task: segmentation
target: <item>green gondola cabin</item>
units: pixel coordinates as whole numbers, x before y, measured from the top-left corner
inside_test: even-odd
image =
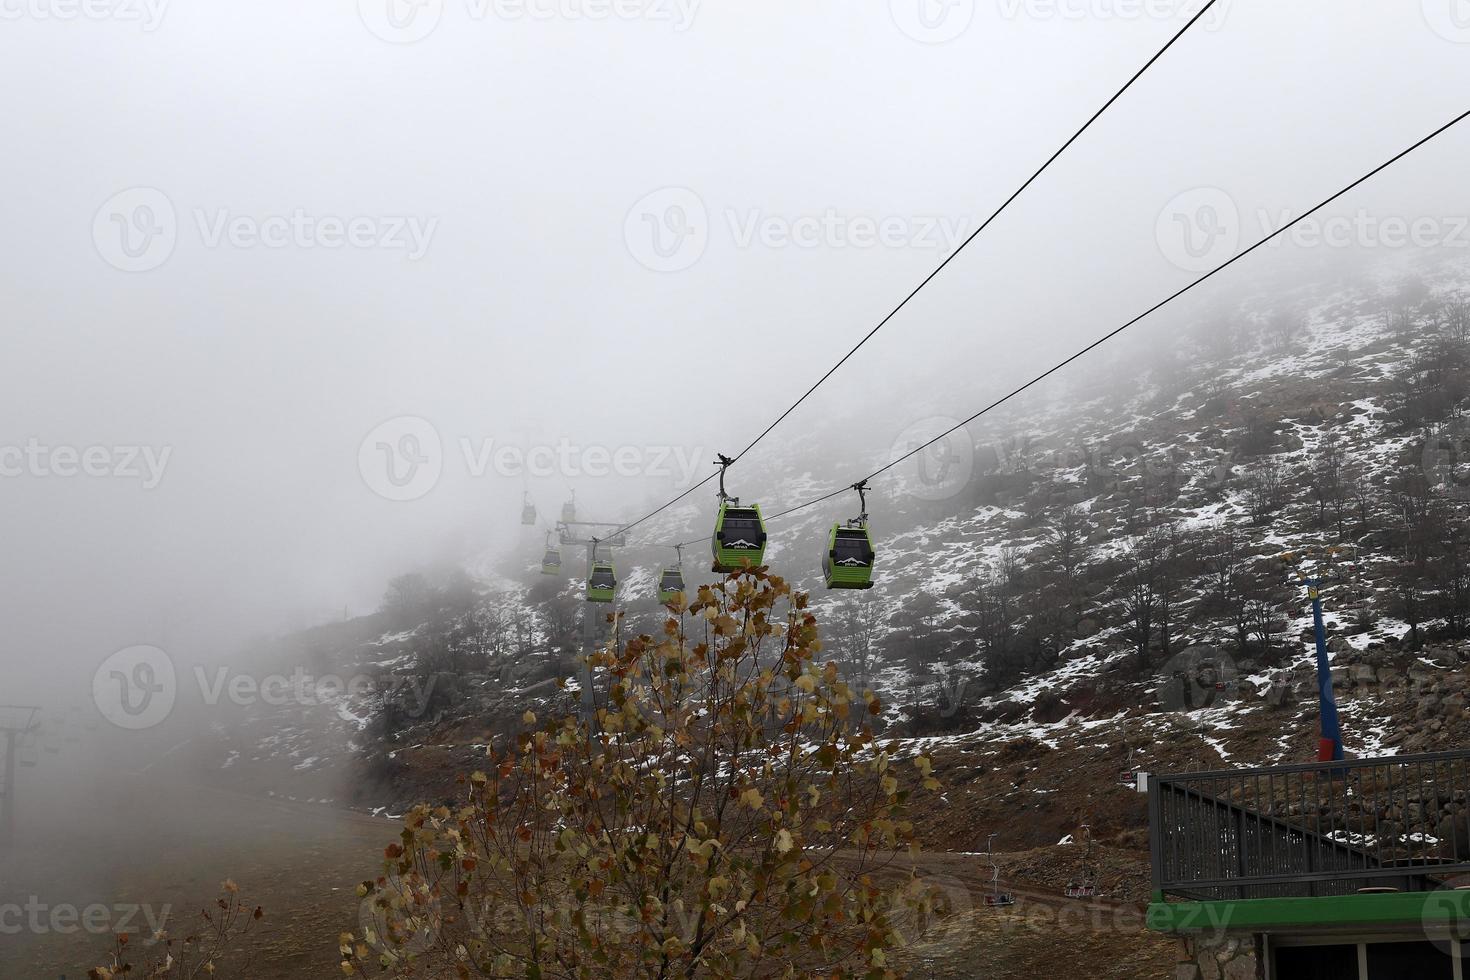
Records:
[[[829,533],[828,546],[822,562],[825,584],[828,589],[867,589],[873,586],[873,572],[876,554],[867,526],[863,524],[858,526],[834,525]]]
[[[735,572],[748,565],[754,567],[763,564],[767,535],[758,505],[743,506],[729,502],[721,502],[714,532],[711,539],[713,556],[712,572],[721,573]]]
[[[587,601],[591,602],[610,603],[614,601],[617,582],[613,561],[600,559],[594,561],[587,580]]]
[[[559,550],[552,548],[548,548],[544,554],[541,569],[542,575],[556,575],[560,573],[561,569],[561,559]]]
[[[658,601],[665,605],[676,602],[678,598],[685,590],[685,586],[682,572],[676,565],[664,568],[660,577],[658,592]]]

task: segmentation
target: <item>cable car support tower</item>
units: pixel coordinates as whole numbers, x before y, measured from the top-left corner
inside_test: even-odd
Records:
[[[18,764],[22,739],[32,734],[40,725],[35,719],[41,708],[33,706],[0,705],[0,736],[3,740],[3,781],[0,785],[0,855],[12,850],[14,843],[15,813],[14,809],[15,791],[15,775]]]

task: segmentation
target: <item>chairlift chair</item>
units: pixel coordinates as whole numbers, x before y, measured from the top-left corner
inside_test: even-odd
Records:
[[[984,896],[984,905],[988,908],[1001,908],[1015,905],[1015,899],[1012,893],[1000,890],[999,875],[999,867],[994,858],[993,849],[993,840],[996,834],[989,834],[987,840],[987,856],[992,866],[992,872],[991,891]]]
[[[1085,846],[1080,876],[1069,881],[1064,889],[1065,897],[1073,899],[1090,899],[1099,896],[1094,873],[1091,863],[1092,841],[1089,824],[1081,824],[1085,842]]]
[[[1119,777],[1119,784],[1124,787],[1131,789],[1137,789],[1137,772],[1133,766],[1134,750],[1130,747],[1128,753],[1127,764],[1127,768],[1121,771]]]

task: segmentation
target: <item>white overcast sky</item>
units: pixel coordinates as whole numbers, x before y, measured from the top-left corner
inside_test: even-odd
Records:
[[[467,474],[457,440],[736,451],[943,258],[947,226],[974,226],[1162,44],[1200,5],[1120,0],[807,0],[801,3],[526,0],[522,3],[282,0],[154,0],[0,0],[1,270],[5,370],[0,392],[0,446],[168,447],[162,482],[24,472],[0,479],[0,593],[15,691],[62,663],[88,670],[114,649],[142,642],[235,643],[252,628],[279,629],[287,616],[369,608],[390,573],[514,530],[520,479]],[[1470,22],[1452,0],[1223,0],[957,262],[778,432],[792,442],[857,399],[883,415],[874,445],[934,410],[967,415],[997,391],[1189,281],[1155,230],[1172,200],[1230,201],[1244,241],[1261,232],[1255,216],[1308,206],[1470,106]],[[1467,214],[1468,123],[1343,202],[1336,210],[1410,219]],[[445,442],[443,474],[433,491],[409,503],[382,499],[359,472],[359,445],[379,423],[404,415],[427,419]],[[668,480],[570,480],[606,508],[643,502]],[[134,209],[163,195],[175,236],[120,252],[121,233],[169,219]],[[673,202],[698,232],[662,259],[653,249],[645,214],[679,225]],[[296,214],[315,230],[274,248],[250,240]],[[557,506],[567,484],[552,478],[529,485],[545,509]],[[324,247],[353,218],[369,246]],[[883,225],[890,242],[865,245],[864,227]],[[821,227],[816,246],[780,240]]]

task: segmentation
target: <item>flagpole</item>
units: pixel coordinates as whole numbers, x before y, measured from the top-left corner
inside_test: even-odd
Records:
[[[1320,705],[1318,762],[1341,761],[1344,757],[1341,731],[1333,689],[1332,677],[1326,641],[1320,590],[1321,579],[1304,579],[1312,606],[1316,651],[1316,666]]]

